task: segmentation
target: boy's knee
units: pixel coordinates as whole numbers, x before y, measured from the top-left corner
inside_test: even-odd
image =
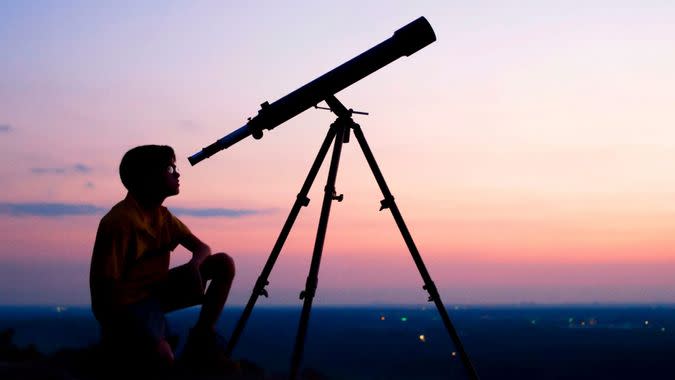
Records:
[[[233,278],[235,274],[235,267],[234,260],[230,256],[225,253],[220,252],[212,255],[213,262],[216,275],[220,274],[221,275],[228,278]]]

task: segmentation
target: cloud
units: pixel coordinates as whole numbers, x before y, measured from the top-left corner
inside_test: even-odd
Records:
[[[81,163],[76,164],[71,166],[65,167],[36,167],[30,169],[31,173],[39,175],[50,174],[63,175],[74,174],[87,174],[93,171],[91,167]]]
[[[0,215],[6,215],[18,217],[28,216],[51,217],[101,215],[109,209],[90,204],[78,203],[27,202],[23,203],[0,202]],[[266,209],[259,210],[251,209],[202,208],[170,208],[175,215],[203,218],[238,218],[271,213],[274,210]]]
[[[23,216],[35,216],[50,217],[71,216],[94,215],[103,213],[104,208],[89,204],[52,203],[43,202],[25,203],[12,203],[0,202],[0,215]]]
[[[82,173],[90,173],[92,170],[92,168],[86,165],[80,163],[73,165],[73,169],[75,172]]]
[[[215,208],[171,208],[171,212],[179,216],[187,216],[205,218],[217,217],[234,218],[238,218],[256,215],[267,214],[273,211],[268,209],[267,210],[263,209],[258,210],[252,209],[237,209]]]
[[[0,133],[7,133],[13,130],[12,126],[8,124],[0,124]]]
[[[66,170],[65,168],[43,168],[37,167],[39,168],[31,168],[30,170],[32,173],[40,175],[45,174],[65,174]]]

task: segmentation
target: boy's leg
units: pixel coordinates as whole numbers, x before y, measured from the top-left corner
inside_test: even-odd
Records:
[[[232,259],[224,253],[212,254],[205,259],[197,274],[194,267],[187,265],[180,266],[170,270],[168,285],[163,293],[164,302],[164,310],[167,312],[200,304],[202,305],[198,321],[194,328],[190,332],[183,350],[181,362],[190,367],[215,370],[219,373],[237,373],[238,365],[227,357],[225,350],[225,342],[221,335],[216,332],[215,327],[230,291],[235,271]],[[210,279],[210,284],[204,293],[204,287]]]
[[[205,331],[215,331],[215,327],[228,297],[235,273],[235,268],[234,263],[231,257],[224,253],[218,253],[209,256],[205,259],[200,268],[202,279],[204,283],[208,280],[212,280],[204,296],[199,318],[195,328]]]
[[[169,312],[201,304],[202,306],[196,328],[206,332],[213,331],[229,294],[235,272],[233,260],[226,253],[217,253],[207,257],[201,265],[199,273],[194,273],[192,266],[184,265],[171,269],[169,273],[167,285],[162,292],[162,302],[164,311]],[[204,294],[204,288],[208,280],[212,281]]]

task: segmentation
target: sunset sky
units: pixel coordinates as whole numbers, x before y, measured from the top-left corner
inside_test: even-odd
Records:
[[[311,108],[256,140],[249,138],[192,167],[186,157],[243,125],[265,100],[271,103],[391,36],[394,31],[422,15],[429,19],[438,41],[385,67],[336,95],[348,108],[371,113],[354,119],[361,125],[445,304],[675,302],[675,3],[661,1],[438,1],[196,1],[0,1],[0,214],[0,304],[89,304],[88,265],[99,218],[126,194],[116,171],[124,151],[141,144],[168,144],[176,150],[182,193],[164,203],[215,251],[229,252],[238,268],[231,301],[244,304],[268,256],[334,115]],[[382,196],[355,141],[345,145],[336,187],[346,200],[333,204],[315,304],[423,303],[426,299],[422,281],[389,212],[378,212]],[[325,164],[270,278],[270,297],[258,304],[296,304],[307,275],[326,178]],[[190,259],[186,250],[175,251],[172,266]]]

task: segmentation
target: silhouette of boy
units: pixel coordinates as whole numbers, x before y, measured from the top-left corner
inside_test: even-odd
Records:
[[[224,339],[216,333],[215,326],[228,296],[235,272],[233,259],[224,253],[212,254],[210,248],[198,238],[162,204],[166,198],[179,194],[179,174],[175,165],[175,153],[170,146],[146,145],[131,149],[122,158],[119,169],[121,180],[128,192],[125,198],[114,206],[100,221],[93,250],[90,272],[90,287],[93,313],[100,324],[103,344],[127,353],[126,357],[145,364],[154,363],[166,369],[174,363],[174,353],[167,339],[165,312],[202,304],[197,324],[191,329],[184,351],[185,360],[196,365],[212,365],[227,360],[224,353]],[[169,255],[180,244],[192,253],[192,259],[186,264],[169,270]],[[207,280],[212,280],[206,290]]]

